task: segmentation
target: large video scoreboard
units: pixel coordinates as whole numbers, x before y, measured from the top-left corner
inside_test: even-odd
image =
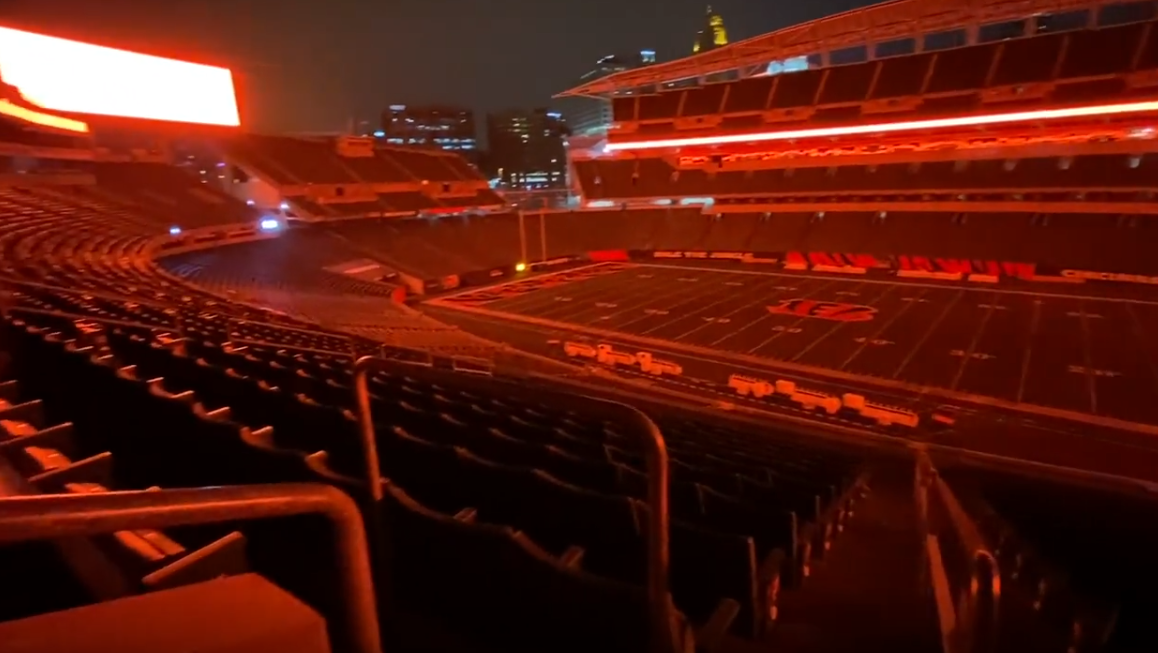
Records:
[[[26,101],[49,111],[229,127],[239,126],[240,122],[232,73],[229,69],[143,54],[13,29],[0,27],[0,81],[14,88]]]

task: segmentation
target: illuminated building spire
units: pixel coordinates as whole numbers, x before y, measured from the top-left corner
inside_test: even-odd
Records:
[[[728,44],[727,32],[722,17],[713,11],[712,7],[708,4],[706,14],[706,27],[697,32],[693,48],[693,53],[711,50]]]

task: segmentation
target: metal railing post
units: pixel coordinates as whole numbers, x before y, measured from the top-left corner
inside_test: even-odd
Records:
[[[30,540],[99,535],[122,530],[157,529],[240,520],[264,519],[309,514],[323,515],[332,523],[335,532],[337,560],[344,603],[345,630],[350,644],[357,653],[380,653],[381,645],[369,553],[360,513],[354,501],[336,488],[318,484],[279,484],[198,488],[0,498],[0,545]]]
[[[670,560],[669,539],[670,535],[668,498],[669,472],[668,457],[665,440],[658,426],[643,412],[627,404],[594,397],[583,398],[610,408],[620,420],[638,434],[646,451],[648,476],[648,504],[649,508],[647,570],[647,589],[649,604],[649,614],[654,649],[666,653],[677,650],[675,646],[682,633],[675,632],[674,607],[671,600],[668,584]],[[365,460],[365,473],[373,500],[378,503],[383,499],[384,491],[381,481],[380,462],[367,377],[372,372],[396,368],[401,363],[365,356],[354,363],[354,388],[358,410],[358,417]]]

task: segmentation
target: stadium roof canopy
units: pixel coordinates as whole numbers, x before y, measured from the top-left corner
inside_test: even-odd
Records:
[[[968,30],[967,43],[975,43],[977,28],[983,25],[1019,20],[1027,17],[1089,10],[1092,17],[1101,5],[1122,3],[1103,0],[891,0],[732,43],[706,52],[672,61],[620,72],[582,84],[557,96],[603,96],[632,89],[731,73],[744,77],[763,73],[770,62],[801,56],[817,55],[853,47],[872,45],[959,29]]]

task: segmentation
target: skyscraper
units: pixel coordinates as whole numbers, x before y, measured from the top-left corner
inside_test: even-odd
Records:
[[[693,53],[708,51],[728,44],[727,32],[722,17],[713,11],[712,7],[708,5],[706,13],[706,27],[697,32],[693,48]]]
[[[608,98],[580,97],[567,97],[558,101],[556,105],[563,114],[569,128],[571,135],[584,137],[604,135],[613,121],[611,102]],[[656,60],[655,50],[645,49],[638,52],[625,55],[608,55],[598,60],[593,69],[581,76],[580,83],[589,82],[619,72],[653,64]]]
[[[443,149],[458,152],[474,162],[477,151],[477,142],[474,115],[471,110],[459,107],[391,105],[383,112],[381,129],[373,134],[389,144]]]
[[[565,140],[568,130],[561,114],[541,108],[530,110],[513,110],[488,114],[487,119],[489,154],[486,167],[503,186],[514,189],[531,190],[563,187],[566,183],[567,158]]]

